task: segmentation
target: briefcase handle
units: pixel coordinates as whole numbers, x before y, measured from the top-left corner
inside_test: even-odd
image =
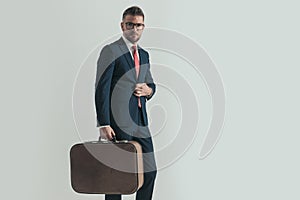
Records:
[[[114,134],[111,140],[113,142],[117,142],[116,136]]]
[[[126,143],[129,141],[127,140],[117,140],[115,135],[114,135],[111,140],[102,140],[100,135],[98,141],[104,143],[110,143],[108,142],[117,143]]]

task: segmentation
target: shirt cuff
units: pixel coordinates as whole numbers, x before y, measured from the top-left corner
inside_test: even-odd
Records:
[[[101,125],[103,126],[98,126],[98,128],[109,127],[111,125]]]

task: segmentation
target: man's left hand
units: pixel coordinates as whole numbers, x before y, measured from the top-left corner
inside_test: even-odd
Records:
[[[152,88],[151,88],[145,83],[138,83],[135,88],[134,95],[139,97],[144,96],[150,96],[152,93]]]

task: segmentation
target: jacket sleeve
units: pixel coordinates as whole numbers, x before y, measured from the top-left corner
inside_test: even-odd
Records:
[[[110,125],[110,98],[111,82],[115,65],[114,55],[113,54],[109,46],[107,44],[101,51],[99,58],[97,62],[97,71],[96,75],[95,92],[95,103],[97,119],[97,126],[100,127],[98,126]]]
[[[153,80],[152,75],[150,70],[150,66],[149,55],[147,52],[147,61],[148,65],[145,79],[146,84],[152,89],[152,93],[151,95],[146,97],[147,100],[150,100],[153,96],[156,91],[156,86]]]

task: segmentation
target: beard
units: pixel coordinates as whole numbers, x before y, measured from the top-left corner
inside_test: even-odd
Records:
[[[135,43],[140,39],[141,35],[141,34],[133,32],[130,31],[130,32],[125,31],[124,34],[125,38],[131,42],[131,43]]]

